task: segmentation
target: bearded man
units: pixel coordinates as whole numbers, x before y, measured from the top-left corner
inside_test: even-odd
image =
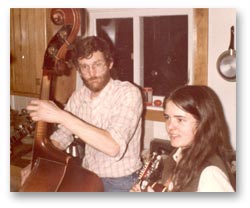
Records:
[[[141,117],[143,106],[141,92],[136,86],[129,82],[125,81],[115,80],[111,78],[111,70],[113,66],[113,59],[111,49],[106,41],[96,36],[91,36],[79,40],[75,45],[76,51],[75,61],[79,74],[83,81],[84,85],[72,94],[64,109],[59,108],[54,102],[42,100],[32,100],[27,109],[30,113],[31,118],[35,121],[43,121],[57,124],[58,128],[50,137],[53,144],[57,147],[63,150],[67,148],[73,140],[73,134],[85,142],[85,155],[82,162],[82,166],[87,169],[96,173],[102,180],[105,192],[128,192],[137,179],[137,172],[142,166],[140,157],[141,135],[142,128],[141,123]]]

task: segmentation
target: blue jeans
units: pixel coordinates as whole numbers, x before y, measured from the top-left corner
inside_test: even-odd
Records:
[[[133,185],[137,182],[138,178],[138,173],[136,172],[132,174],[127,176],[115,178],[110,178],[104,177],[106,178],[101,178],[104,186],[104,192],[129,192],[129,191]]]

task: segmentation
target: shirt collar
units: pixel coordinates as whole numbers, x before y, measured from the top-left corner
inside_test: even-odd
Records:
[[[173,160],[178,163],[180,160],[182,156],[182,148],[181,147],[177,149],[177,150],[173,155]]]

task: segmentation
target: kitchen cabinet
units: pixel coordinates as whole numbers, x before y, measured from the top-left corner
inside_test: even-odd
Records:
[[[47,43],[46,24],[46,9],[15,9],[11,8],[10,11],[10,76],[11,80],[10,87],[10,91],[12,95],[16,95],[32,97],[39,97],[41,82],[42,73],[43,55],[46,48]]]
[[[44,55],[47,46],[52,37],[54,36],[61,27],[61,25],[55,25],[51,20],[51,9],[47,8],[11,8],[10,11],[10,94],[27,97],[40,97],[40,91],[41,85]],[[63,75],[59,77],[54,77],[53,80],[52,99],[59,103],[64,104],[75,89],[76,83],[76,70],[72,69],[67,75]]]

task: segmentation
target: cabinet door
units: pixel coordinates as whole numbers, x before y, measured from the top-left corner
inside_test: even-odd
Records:
[[[38,97],[40,92],[41,79],[42,73],[43,58],[45,50],[47,45],[46,36],[46,9],[15,9],[10,9],[10,49],[11,87],[10,85],[12,95],[20,95],[34,97]]]

